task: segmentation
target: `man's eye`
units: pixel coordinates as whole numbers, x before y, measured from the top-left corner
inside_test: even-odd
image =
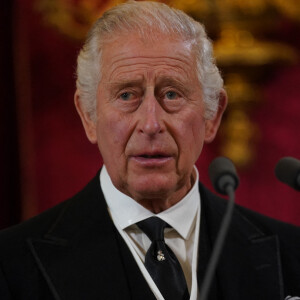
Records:
[[[178,94],[177,93],[173,91],[170,91],[166,93],[166,95],[167,99],[172,100],[177,98],[178,96]]]
[[[131,96],[132,98],[132,93],[126,92],[125,92],[121,94],[120,97],[122,100],[126,101],[130,100]]]

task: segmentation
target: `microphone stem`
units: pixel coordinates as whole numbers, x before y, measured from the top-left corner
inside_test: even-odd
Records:
[[[220,254],[222,250],[224,243],[230,224],[233,211],[235,198],[234,187],[231,185],[227,185],[225,188],[228,196],[229,196],[227,207],[226,211],[221,223],[219,232],[217,236],[215,244],[208,266],[207,270],[206,275],[202,284],[200,295],[200,300],[206,300],[208,295],[213,276],[215,272],[216,267],[219,260]]]

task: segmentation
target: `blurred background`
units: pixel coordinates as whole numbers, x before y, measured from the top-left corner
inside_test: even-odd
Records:
[[[97,0],[13,0],[0,2],[0,88],[1,94],[0,127],[0,229],[27,219],[64,200],[78,191],[94,176],[103,163],[96,147],[88,143],[73,104],[73,96],[75,89],[75,77],[76,57],[89,27],[106,9],[123,1]],[[215,156],[224,155],[235,161],[241,181],[237,193],[237,203],[274,218],[300,226],[300,204],[299,193],[277,181],[274,175],[274,168],[278,160],[285,155],[300,158],[299,126],[300,108],[300,6],[298,0],[168,0],[164,2],[181,9],[204,23],[214,44],[216,59],[224,77],[230,103],[217,139],[205,148],[197,164],[201,180],[212,190],[207,173],[208,165]]]

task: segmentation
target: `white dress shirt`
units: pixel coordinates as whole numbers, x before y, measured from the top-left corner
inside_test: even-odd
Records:
[[[172,250],[178,259],[180,263],[184,273],[189,291],[191,300],[196,300],[198,295],[197,276],[198,247],[200,224],[200,194],[198,188],[198,172],[195,166],[193,171],[194,179],[194,185],[185,197],[173,206],[168,209],[157,214],[155,214],[148,210],[131,198],[124,194],[114,187],[105,166],[103,166],[100,175],[100,183],[108,208],[110,214],[115,226],[126,243],[138,265],[144,277],[156,298],[162,300],[164,299],[144,265],[145,255],[152,242],[148,238],[135,224],[138,222],[153,216],[159,217],[170,225],[172,228],[165,228],[165,242]]]

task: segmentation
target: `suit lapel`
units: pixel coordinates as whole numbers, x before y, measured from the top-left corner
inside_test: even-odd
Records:
[[[276,236],[266,234],[247,219],[243,213],[240,213],[239,209],[235,209],[229,232],[219,261],[213,288],[217,286],[222,299],[234,300],[237,299],[257,299],[255,300],[264,299],[281,300],[284,298],[283,293],[283,284],[281,272],[280,258],[278,241]],[[211,240],[211,245],[215,241],[221,221],[226,209],[226,201],[217,197],[211,193],[202,186],[200,186],[201,200],[201,210],[204,215],[204,223],[201,219],[201,225],[207,228],[201,228],[201,232],[205,231],[204,238]],[[204,243],[203,236],[200,236],[200,244]],[[198,256],[201,257],[201,251]]]
[[[60,214],[44,237],[40,239],[28,239],[28,245],[41,272],[49,287],[54,299],[100,299],[133,299],[130,294],[129,284],[124,266],[123,255],[120,251],[120,245],[125,244],[123,240],[115,238],[120,234],[116,230],[108,214],[104,197],[100,189],[98,175],[85,189],[72,199],[66,202]],[[132,255],[127,253],[127,258],[129,257],[133,267],[138,269]],[[142,277],[141,273],[135,272],[139,276],[138,280],[142,281]],[[143,285],[147,288],[145,281]]]
[[[154,300],[156,299],[148,284],[144,278],[135,260],[128,247],[124,241],[120,234],[118,234],[117,237],[122,258],[122,261],[124,265],[124,269],[126,273],[125,277],[126,277],[130,291],[131,299],[141,300],[140,299]]]

